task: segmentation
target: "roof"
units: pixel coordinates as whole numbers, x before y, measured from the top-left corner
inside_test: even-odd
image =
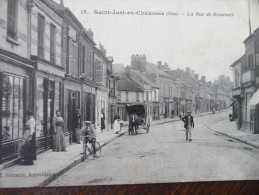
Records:
[[[152,63],[146,62],[146,73],[149,74],[157,74],[162,76],[173,77],[162,70],[158,68],[158,66]]]
[[[117,79],[116,86],[117,84],[117,89],[123,91],[128,91],[139,92],[143,92],[144,90],[143,88],[136,83],[132,81],[125,76],[119,75],[121,76],[116,76],[120,79],[118,81]]]
[[[242,55],[241,57],[232,64],[231,63],[230,67],[233,67],[238,64],[245,55]]]

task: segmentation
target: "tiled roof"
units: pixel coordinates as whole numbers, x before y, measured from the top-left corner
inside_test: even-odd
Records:
[[[117,79],[116,85],[117,83],[117,88],[118,90],[127,91],[142,92],[145,90],[140,86],[134,82],[129,79],[125,76],[121,75],[123,76],[116,76],[120,79],[118,81]]]

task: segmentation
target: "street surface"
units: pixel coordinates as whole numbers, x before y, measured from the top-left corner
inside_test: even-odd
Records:
[[[194,118],[195,126],[192,132],[192,142],[185,142],[185,131],[183,127],[183,122],[166,123],[159,125],[152,126],[148,135],[143,129],[138,136],[127,135],[128,133],[112,142],[103,148],[101,158],[95,159],[90,158],[84,162],[74,167],[49,184],[49,186],[72,185],[92,185],[115,184],[123,184],[173,182],[200,181],[231,180],[250,180],[259,179],[259,150],[253,147],[227,137],[218,134],[211,130],[215,126],[223,128],[230,124],[228,117],[228,112],[217,113],[217,114]]]

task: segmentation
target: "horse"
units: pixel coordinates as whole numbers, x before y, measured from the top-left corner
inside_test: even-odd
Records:
[[[133,134],[137,135],[138,133],[137,129],[138,129],[139,124],[139,120],[137,115],[136,114],[132,114],[129,119],[129,134],[135,135]]]

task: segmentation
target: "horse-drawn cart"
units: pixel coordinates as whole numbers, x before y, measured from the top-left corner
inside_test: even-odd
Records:
[[[148,132],[149,134],[150,124],[150,119],[147,115],[145,106],[146,105],[138,103],[140,104],[134,104],[126,105],[127,110],[129,117],[129,128],[128,126],[129,135],[137,135],[139,130],[141,129],[145,129],[147,134]]]

